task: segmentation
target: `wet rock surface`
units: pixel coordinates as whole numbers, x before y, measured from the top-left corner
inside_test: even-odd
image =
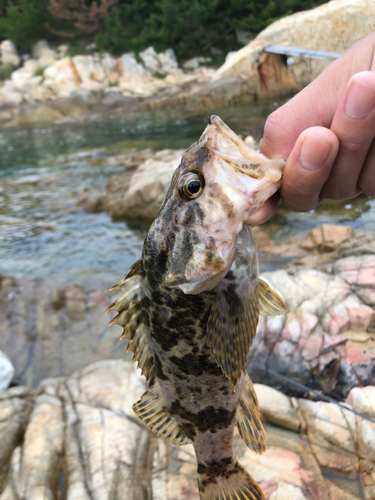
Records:
[[[249,361],[254,361],[292,379],[344,399],[354,386],[375,385],[375,272],[375,237],[359,234],[346,240],[333,251],[326,253],[317,252],[290,264],[286,268],[270,273],[264,273],[263,277],[283,297],[288,313],[274,318],[260,318],[258,329],[249,357]],[[287,390],[287,385],[271,374],[263,374],[255,368],[250,368],[253,379],[265,382]],[[328,242],[332,242],[332,232]],[[342,232],[338,227],[338,235]]]
[[[17,387],[0,393],[0,496],[1,500],[27,500],[39,498],[161,500],[199,499],[196,480],[196,462],[192,446],[174,447],[154,436],[133,414],[131,406],[145,390],[145,384],[132,364],[121,361],[112,360],[95,363],[66,378],[47,379],[36,389]],[[375,444],[375,424],[333,404],[290,398],[273,389],[256,384],[262,418],[266,425],[268,449],[261,457],[247,449],[238,436],[235,436],[235,455],[262,487],[267,499],[348,500],[375,498],[375,465],[373,452]],[[371,417],[375,417],[375,387],[354,388],[350,393],[346,405]]]

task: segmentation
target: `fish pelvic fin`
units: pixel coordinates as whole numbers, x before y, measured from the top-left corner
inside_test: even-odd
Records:
[[[180,445],[190,444],[191,440],[186,437],[184,433],[180,428],[175,418],[170,413],[166,405],[166,402],[158,381],[156,380],[154,385],[146,391],[140,399],[133,406],[133,410],[141,420],[145,423],[148,428],[158,436],[167,440],[172,444],[182,446]]]
[[[217,294],[208,320],[206,337],[207,343],[211,350],[217,363],[235,388],[246,368],[247,358],[248,353],[255,335],[259,316],[259,311],[258,298],[250,286],[243,297],[238,296],[232,297],[230,293],[224,289],[220,289]]]
[[[263,280],[259,279],[258,291],[259,295],[260,316],[275,316],[283,314],[286,310],[285,304],[279,295]]]
[[[224,468],[220,463],[213,466],[198,465],[198,481],[200,500],[266,500],[265,496],[257,483],[252,477],[239,463],[234,457]],[[215,467],[217,471],[217,476],[215,473]]]
[[[267,440],[265,431],[259,415],[259,406],[256,394],[251,380],[248,374],[246,372],[242,381],[240,397],[238,403],[236,414],[236,423],[240,436],[249,448],[258,454],[262,453],[266,450]]]
[[[118,313],[116,317],[112,319],[109,325],[117,324],[123,328],[123,332],[120,339],[128,338],[129,342],[126,351],[133,351],[134,355],[133,362],[138,362],[138,366],[143,374],[151,384],[155,377],[154,358],[148,341],[147,328],[144,322],[143,311],[141,274],[142,276],[142,261],[138,260],[130,269],[130,271],[125,279],[113,287],[112,290],[118,290],[122,292],[121,296],[107,309],[106,313],[110,311],[114,311]]]

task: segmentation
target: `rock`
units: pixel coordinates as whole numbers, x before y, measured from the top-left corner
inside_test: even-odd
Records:
[[[169,74],[180,74],[181,70],[179,69],[177,59],[173,49],[170,48],[166,50],[165,51],[158,54],[158,59],[160,64],[161,70],[162,73]]]
[[[370,269],[374,269],[375,263],[373,256],[363,256],[338,260],[334,265],[331,273],[310,269],[292,268],[288,271],[282,270],[263,274],[264,279],[283,297],[287,310],[283,316],[272,318],[261,318],[249,358],[303,384],[308,384],[312,380],[321,385],[325,392],[331,392],[346,397],[351,389],[359,383],[365,385],[375,385],[374,367],[375,351],[372,329],[374,324],[375,304],[372,299],[375,286]],[[249,369],[255,382],[264,382],[290,391],[293,386],[286,385],[273,375],[259,370],[252,366],[250,361]]]
[[[58,46],[57,45],[56,52],[59,58],[62,58],[66,56],[69,48],[70,47],[66,44],[62,44]]]
[[[179,164],[184,150],[164,150],[156,153],[153,158],[147,160],[131,175],[117,176],[110,181],[107,185],[106,191],[107,195],[107,205],[109,213],[114,217],[131,219],[142,218],[152,219],[156,217],[165,194],[170,183],[171,176]]]
[[[8,388],[10,383],[13,378],[15,371],[14,367],[6,355],[1,351],[0,352],[0,391],[4,390]]]
[[[192,445],[176,447],[155,436],[134,416],[131,406],[145,391],[144,380],[129,362],[109,360],[92,364],[66,378],[45,379],[38,389],[19,387],[0,393],[0,490],[4,499],[59,498],[58,485],[62,470],[65,487],[65,497],[86,500],[93,498],[106,498],[136,500],[147,497],[162,500],[185,498],[199,500],[196,471],[197,465]],[[236,432],[234,440],[234,454],[260,485],[266,497],[273,500],[287,498],[291,500],[360,500],[363,488],[368,499],[372,498],[375,484],[373,474],[373,424],[335,405],[290,398],[272,389],[257,384],[261,415],[269,415],[278,425],[265,424],[269,448],[261,457],[245,447]],[[345,404],[373,418],[375,411],[374,387],[354,389]],[[288,414],[294,423],[292,432]]]
[[[79,198],[77,202],[77,206],[82,209],[87,211],[94,212],[98,212],[105,211],[107,203],[106,202],[106,193],[98,193],[92,196],[91,196],[88,190],[83,190],[81,193]]]
[[[105,77],[110,85],[116,85],[118,84],[123,73],[125,67],[123,62],[120,62],[120,60],[116,59],[109,55],[106,55],[101,61],[102,67],[105,74]]]
[[[72,61],[69,57],[65,57],[45,69],[43,75],[45,79],[44,82],[44,86],[48,88],[57,96],[67,96],[69,95],[80,86],[81,81],[77,71]]]
[[[42,68],[52,65],[56,62],[56,55],[54,51],[49,46],[48,42],[45,40],[40,40],[33,45],[32,50],[32,54],[34,59],[36,59],[39,67]]]
[[[279,45],[325,51],[329,52],[342,53],[357,41],[375,30],[375,4],[370,0],[333,0],[312,10],[297,13],[278,20],[269,26],[247,45],[231,56],[217,71],[213,80],[226,82],[229,78],[239,77],[247,82],[247,87],[238,86],[234,89],[228,89],[228,95],[223,91],[222,99],[226,102],[233,102],[233,91],[239,96],[245,96],[244,92],[259,96],[268,95],[278,95],[301,89],[313,80],[328,65],[329,61],[296,57],[292,69],[288,68],[279,55],[262,53],[261,49],[267,45]]]
[[[106,76],[103,68],[98,58],[94,56],[78,55],[72,58],[72,62],[74,65],[82,86],[86,88],[91,88],[98,83],[104,83]]]
[[[161,65],[157,54],[154,48],[153,47],[149,47],[143,51],[139,53],[139,56],[142,60],[143,64],[146,69],[152,73],[155,73],[160,71],[161,69]]]
[[[322,252],[329,252],[335,250],[342,243],[350,238],[354,235],[354,230],[349,226],[341,226],[330,224],[323,224],[320,228],[316,228],[310,231],[300,242],[300,247],[307,250],[312,250],[317,249]]]
[[[193,70],[197,69],[201,65],[208,63],[209,63],[213,60],[209,57],[194,57],[184,62],[183,67],[184,69],[189,70]]]
[[[254,387],[257,394],[261,411],[261,418],[268,423],[276,425],[297,432],[301,431],[301,422],[297,414],[296,410],[293,406],[291,400],[286,396],[280,392],[270,387],[256,383]]]
[[[13,42],[9,40],[4,40],[0,45],[0,61],[2,66],[15,68],[19,66],[20,62],[20,59],[17,53],[17,49]]]

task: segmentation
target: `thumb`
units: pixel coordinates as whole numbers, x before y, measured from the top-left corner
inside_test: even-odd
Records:
[[[375,63],[373,57],[375,46],[375,31],[355,44],[329,66],[309,85],[289,101],[270,115],[265,125],[264,135],[260,152],[271,158],[287,158],[292,150],[301,132],[310,127],[319,126],[330,128],[334,115],[347,83],[351,76],[358,72],[373,70]]]

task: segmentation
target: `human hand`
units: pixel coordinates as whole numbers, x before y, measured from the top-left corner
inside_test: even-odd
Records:
[[[308,86],[284,105],[271,114],[266,122],[261,150],[269,158],[287,158],[281,189],[245,222],[252,225],[264,222],[273,215],[280,197],[289,208],[298,211],[307,211],[316,207],[325,199],[351,199],[362,192],[375,197],[375,32],[354,45],[324,71]]]

